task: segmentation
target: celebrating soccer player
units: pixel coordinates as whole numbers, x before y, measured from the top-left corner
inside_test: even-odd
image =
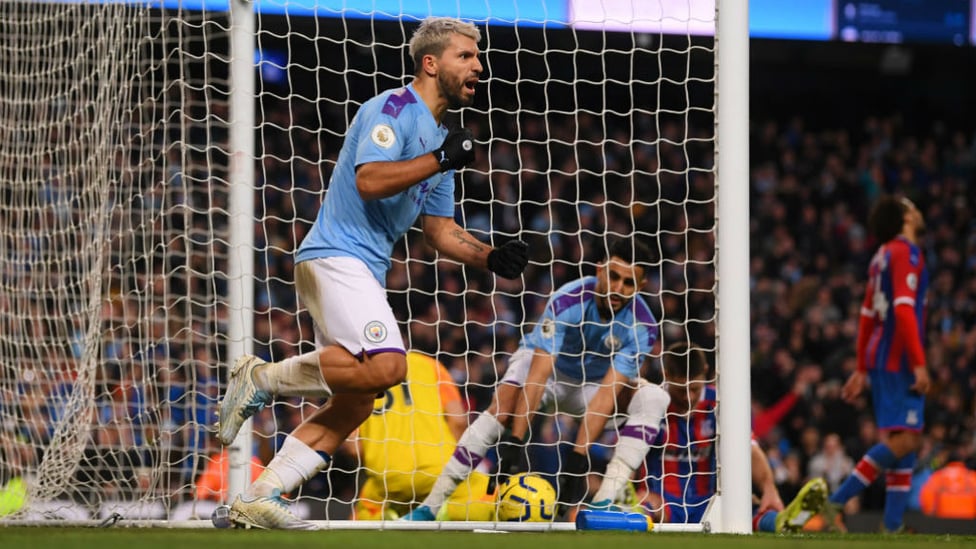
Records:
[[[384,289],[393,246],[420,216],[426,242],[445,256],[469,265],[488,269],[505,278],[518,278],[528,263],[527,245],[515,240],[495,249],[477,240],[454,221],[454,172],[475,160],[474,138],[468,129],[448,130],[441,121],[448,109],[471,105],[483,66],[479,60],[480,32],[474,25],[450,18],[427,18],[410,39],[409,50],[416,67],[412,84],[382,93],[364,103],[351,123],[315,224],[298,249],[295,273],[297,292],[314,320],[317,351],[268,364],[253,356],[241,356],[233,366],[220,411],[218,438],[230,445],[245,420],[270,403],[275,395],[329,397],[329,401],[289,435],[263,474],[232,503],[230,518],[235,524],[262,528],[308,529],[313,526],[290,513],[281,498],[326,467],[337,447],[372,413],[375,395],[404,381],[407,366],[402,338]]]
[[[502,470],[508,474],[523,468],[521,456],[532,412],[553,402],[560,412],[583,418],[577,443],[582,451],[603,432],[611,417],[619,427],[619,438],[604,481],[596,497],[612,502],[621,497],[634,470],[640,465],[658,429],[668,403],[668,394],[660,387],[641,378],[638,370],[655,345],[659,326],[645,300],[637,293],[644,282],[650,253],[645,244],[633,239],[620,239],[610,243],[596,276],[585,277],[563,285],[549,298],[544,313],[509,361],[509,366],[496,389],[492,405],[465,430],[454,453],[423,503],[403,518],[410,520],[432,520],[457,484],[483,460],[489,448],[502,438],[507,425],[512,433],[499,448]],[[573,452],[564,467],[567,478],[583,478],[588,464],[584,454]],[[560,501],[575,503],[573,494],[567,499],[565,489]]]
[[[886,472],[886,493],[883,526],[886,531],[897,532],[903,528],[903,518],[909,498],[912,472],[922,439],[924,398],[930,384],[923,345],[925,296],[928,280],[923,255],[917,244],[924,226],[924,218],[911,201],[885,194],[874,206],[869,218],[870,229],[881,244],[870,262],[865,296],[861,308],[856,348],[856,371],[852,373],[842,389],[842,397],[851,402],[862,392],[869,377],[877,425],[884,435],[883,441],[870,448],[856,466],[854,471],[830,498],[828,527],[835,526],[835,518],[842,505],[868,487],[882,472]]]

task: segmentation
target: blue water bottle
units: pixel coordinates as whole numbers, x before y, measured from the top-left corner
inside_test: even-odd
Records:
[[[578,512],[575,522],[577,530],[618,530],[648,532],[653,529],[653,521],[650,516],[637,512],[629,512],[605,510],[585,509]]]

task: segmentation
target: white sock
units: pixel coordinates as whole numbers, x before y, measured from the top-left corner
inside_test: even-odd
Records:
[[[605,500],[618,501],[622,495],[626,484],[630,481],[634,471],[640,466],[649,449],[649,445],[640,438],[620,436],[616,445],[613,456],[607,467],[605,475],[600,487],[594,496],[593,501],[597,502]]]
[[[504,428],[492,414],[482,413],[463,433],[452,456],[445,465],[430,493],[422,504],[428,506],[435,514],[454,491],[459,483],[467,477],[479,464],[487,452],[488,447],[497,442],[504,432]]]
[[[322,375],[319,363],[319,351],[313,351],[305,354],[290,357],[278,362],[258,366],[254,371],[254,382],[257,387],[278,396],[330,397],[332,392]]]
[[[594,497],[594,501],[610,500],[615,502],[622,496],[624,488],[631,479],[633,473],[642,463],[656,435],[670,403],[670,396],[662,387],[642,381],[639,388],[634,395],[627,409],[628,421],[621,429],[615,449],[602,483]]]
[[[278,489],[281,494],[288,493],[302,485],[320,471],[325,468],[328,462],[322,455],[295,437],[290,435],[285,440],[281,448],[256,481],[246,490],[246,494],[250,497],[271,495],[273,489]]]

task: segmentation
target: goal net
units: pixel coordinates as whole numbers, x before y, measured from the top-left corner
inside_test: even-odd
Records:
[[[348,2],[265,0],[238,4],[254,10],[254,96],[233,102],[233,70],[234,19],[227,1],[175,0],[163,2],[1,2],[0,14],[0,249],[5,257],[0,282],[0,513],[3,520],[208,519],[213,506],[228,500],[229,477],[242,461],[218,445],[212,424],[228,368],[242,348],[273,361],[312,349],[313,329],[293,284],[294,250],[313,224],[347,128],[361,103],[383,90],[407,84],[413,72],[405,42],[426,15],[460,16],[481,27],[484,71],[474,106],[449,115],[447,123],[471,128],[478,142],[478,160],[458,175],[457,219],[483,241],[526,240],[531,248],[531,264],[520,281],[508,281],[435,257],[416,228],[397,246],[388,280],[389,297],[409,347],[442,361],[461,391],[468,421],[485,408],[522,334],[532,327],[552,289],[594,273],[610,238],[637,235],[656,252],[642,293],[659,321],[660,339],[645,375],[660,376],[660,355],[670,343],[688,342],[714,355],[716,348],[715,15],[712,2],[555,2]],[[365,478],[386,473],[359,460],[354,440],[324,472],[291,495],[304,519],[336,521],[348,519]],[[255,475],[293,428],[321,403],[283,398],[255,417],[243,467]],[[716,483],[713,472],[691,479],[682,467],[718,452],[714,429],[689,448],[655,446],[633,480],[640,498],[650,482]],[[572,417],[546,410],[534,426],[530,453],[532,470],[552,479],[577,427]],[[240,182],[231,176],[234,155],[245,162],[251,204],[240,211],[229,197]],[[617,433],[610,431],[589,453],[595,473],[605,466]],[[254,282],[244,315],[232,295],[241,272]],[[243,225],[254,246],[241,256],[231,252]],[[253,106],[254,125],[242,127],[232,109]],[[255,139],[254,151],[234,151],[234,134]]]

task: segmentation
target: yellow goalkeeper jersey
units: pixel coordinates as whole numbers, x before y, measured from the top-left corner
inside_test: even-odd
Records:
[[[369,476],[385,478],[388,492],[417,492],[426,493],[455,449],[456,441],[450,432],[444,416],[444,408],[449,402],[461,400],[461,395],[445,367],[433,358],[411,350],[407,355],[407,373],[405,382],[386,391],[384,396],[375,400],[373,414],[359,428],[363,463]]]

